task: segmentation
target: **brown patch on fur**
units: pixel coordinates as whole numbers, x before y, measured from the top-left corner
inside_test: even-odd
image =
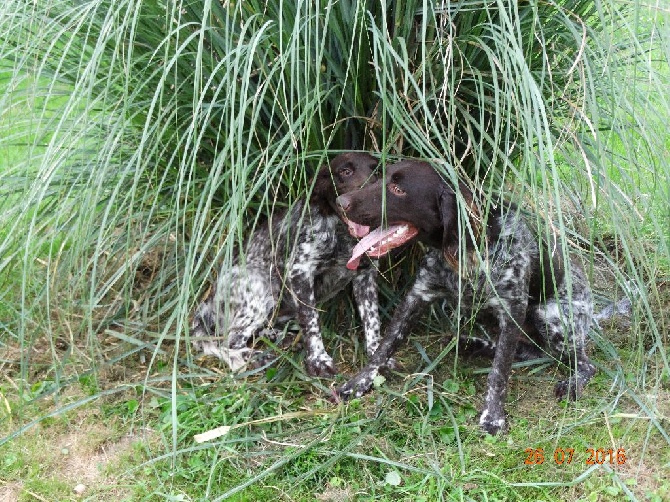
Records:
[[[465,277],[481,263],[476,248],[476,244],[484,233],[481,212],[478,205],[475,201],[472,192],[462,181],[458,186],[465,203],[465,211],[468,217],[469,227],[464,228],[462,234],[464,236],[466,244],[465,249],[461,252],[460,238],[454,235],[459,233],[457,219],[459,214],[457,204],[454,203],[456,207],[452,208],[452,218],[450,224],[453,227],[450,233],[451,238],[445,238],[442,249],[445,260],[455,273]],[[466,259],[462,262],[460,258],[464,255]],[[470,228],[472,231],[472,236],[470,233]]]

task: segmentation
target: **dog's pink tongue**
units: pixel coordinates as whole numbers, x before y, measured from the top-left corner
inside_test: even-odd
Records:
[[[398,247],[416,236],[418,232],[417,228],[407,223],[394,225],[384,229],[380,227],[366,235],[352,250],[352,255],[347,264],[347,268],[351,270],[356,270],[360,263],[360,259],[362,255],[367,253],[371,257],[381,257],[392,249]]]
[[[346,218],[346,223],[350,233],[353,237],[357,238],[361,238],[368,234],[370,230],[370,227],[356,223]]]

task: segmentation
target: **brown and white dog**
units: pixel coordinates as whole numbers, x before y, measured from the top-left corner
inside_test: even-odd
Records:
[[[306,354],[304,362],[307,373],[313,376],[330,376],[336,373],[335,366],[323,343],[317,305],[330,299],[352,282],[358,310],[364,326],[366,350],[370,356],[376,349],[380,339],[380,326],[375,268],[369,262],[357,272],[345,267],[355,241],[348,233],[359,234],[361,229],[338,214],[335,202],[337,196],[357,190],[376,179],[377,159],[369,154],[353,152],[339,155],[319,170],[310,201],[299,201],[287,212],[273,216],[270,221],[256,229],[247,242],[243,257],[237,256],[232,266],[221,270],[216,284],[207,297],[197,308],[191,326],[191,341],[197,351],[220,358],[234,371],[242,370],[261,353],[253,347],[255,340],[264,337],[274,341],[282,332],[282,325],[295,318],[303,331]]]
[[[491,210],[484,219],[470,191],[460,182],[455,189],[429,163],[407,160],[387,167],[386,176],[358,191],[341,195],[336,201],[348,218],[358,224],[377,229],[366,235],[354,249],[348,268],[356,269],[362,256],[379,257],[413,239],[421,240],[431,248],[425,256],[410,290],[395,310],[384,337],[367,366],[337,390],[340,396],[347,398],[361,395],[369,390],[375,377],[410,331],[413,324],[428,305],[439,299],[460,307],[460,312],[492,328],[498,340],[489,347],[494,359],[479,424],[485,432],[495,434],[506,429],[504,405],[513,359],[538,357],[543,354],[550,354],[572,370],[572,377],[556,384],[555,393],[558,398],[576,399],[597,370],[585,352],[586,337],[593,320],[593,305],[590,288],[581,268],[572,261],[568,273],[565,268],[567,262],[555,248],[555,241],[549,242],[531,228],[519,208],[511,204]],[[356,227],[356,236],[366,231]]]

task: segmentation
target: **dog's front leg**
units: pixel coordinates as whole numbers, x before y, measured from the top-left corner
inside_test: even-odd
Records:
[[[443,270],[436,269],[434,256],[428,254],[424,258],[417,273],[417,277],[410,290],[405,296],[395,310],[386,332],[377,349],[371,357],[368,364],[354,377],[337,389],[337,395],[344,399],[359,397],[369,391],[375,378],[383,367],[394,367],[395,363],[392,357],[409,332],[416,321],[430,304],[437,299],[445,296]]]
[[[403,299],[396,309],[383,339],[365,367],[356,375],[343,385],[337,389],[337,395],[344,399],[359,397],[369,391],[375,378],[383,367],[394,364],[392,356],[411,329],[413,324],[431,302],[433,298],[426,295],[421,292],[422,287],[417,287],[418,279],[412,289]]]
[[[377,272],[374,267],[370,267],[369,269],[357,274],[353,281],[353,293],[361,320],[364,328],[366,352],[369,357],[372,356],[377,349],[381,340],[380,327],[380,321],[378,301],[378,292],[376,280]]]
[[[518,328],[513,320],[501,314],[499,323],[500,331],[491,370],[488,377],[488,384],[484,407],[480,416],[479,423],[483,431],[493,435],[506,432],[507,426],[504,404],[507,394],[508,383],[515,355],[519,337],[517,332]]]
[[[306,271],[314,269],[299,263],[292,268],[289,278],[291,291],[296,307],[298,322],[303,331],[306,354],[304,362],[306,371],[310,376],[325,377],[332,376],[337,373],[333,360],[326,350],[322,339],[318,312],[316,305],[314,282],[314,276]]]

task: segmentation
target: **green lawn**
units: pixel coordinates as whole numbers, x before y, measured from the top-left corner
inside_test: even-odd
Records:
[[[623,346],[632,333],[613,325],[604,330],[605,339],[592,355],[601,369],[581,401],[566,406],[555,403],[550,392],[557,375],[552,366],[535,366],[514,371],[508,404],[511,432],[503,438],[481,437],[475,416],[485,386],[484,361],[461,360],[456,365],[450,352],[432,376],[394,376],[372,395],[338,407],[323,399],[328,394],[304,378],[287,359],[259,376],[234,381],[230,376],[189,376],[177,382],[177,400],[172,407],[169,371],[153,373],[146,384],[143,380],[144,367],[137,358],[128,358],[121,364],[102,366],[95,376],[82,376],[57,391],[54,382],[33,377],[34,383],[18,392],[19,377],[9,366],[2,384],[2,435],[11,434],[33,420],[40,420],[3,445],[3,491],[21,499],[74,500],[73,487],[82,483],[90,500],[158,500],[168,495],[179,500],[213,500],[226,493],[234,500],[260,500],[271,496],[283,500],[529,500],[664,500],[670,493],[668,470],[670,451],[664,424],[670,411],[667,375],[657,374],[652,360],[644,361],[646,388],[637,384],[640,374],[636,352]],[[197,444],[192,436],[223,425],[238,425],[211,443]],[[427,357],[437,357],[441,348],[435,335],[416,335],[411,342],[424,346]],[[399,356],[409,373],[425,365],[410,347]],[[168,369],[169,359],[160,359],[158,368]],[[618,360],[609,351],[617,350]]]

